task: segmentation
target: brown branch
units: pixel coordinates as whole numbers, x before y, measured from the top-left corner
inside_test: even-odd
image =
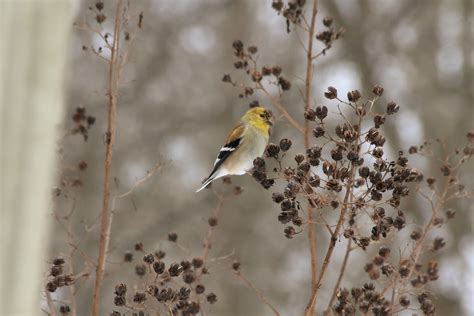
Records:
[[[331,298],[328,304],[325,314],[328,315],[331,308],[331,306],[336,296],[338,289],[339,291],[340,284],[345,273],[349,257],[350,254],[352,249],[351,247],[352,243],[352,239],[348,239],[347,247],[346,250],[345,255],[343,260],[338,278],[335,286],[334,287]]]
[[[72,214],[75,208],[75,198],[73,201],[72,209],[70,213],[67,217],[68,223],[67,234],[69,253],[69,259],[68,261],[70,273],[74,275],[75,273],[74,262],[73,257],[75,250],[73,246],[72,247],[73,241],[72,223],[71,218]],[[76,316],[77,315],[77,311],[76,292],[75,282],[74,282],[70,285],[71,301],[71,314],[72,316]]]
[[[349,238],[348,241],[345,254],[343,260],[338,278],[335,286],[334,287],[331,297],[324,315],[329,315],[331,308],[331,306],[335,298],[340,287],[340,284],[345,273],[345,272],[351,251],[353,250],[352,245],[352,239]],[[353,204],[352,203],[354,198],[353,192],[351,192],[349,199],[347,203],[348,206]],[[359,125],[361,123],[360,119],[359,121]],[[360,129],[359,132],[360,134]]]
[[[47,290],[46,289],[45,293],[49,310],[49,313],[47,313],[51,316],[56,316],[56,313],[53,300],[52,300],[50,292]]]
[[[308,43],[306,51],[307,62],[306,71],[304,105],[304,110],[306,111],[311,108],[312,91],[311,86],[313,78],[313,44],[317,11],[317,0],[313,0],[313,5],[312,9],[311,20],[308,31]],[[315,226],[312,222],[314,221],[314,214],[315,208],[308,203],[308,212],[307,210],[308,218],[308,238],[310,250],[311,264],[311,297],[315,297],[317,290],[317,244]],[[309,137],[309,121],[305,119],[304,128],[304,144],[306,149],[310,148]],[[309,315],[314,315],[314,306],[312,303],[304,314]]]
[[[209,255],[209,252],[211,248],[213,232],[214,232],[214,226],[209,225],[208,228],[207,234],[205,240],[204,238],[203,247],[204,247],[202,257],[202,258],[205,263]],[[216,207],[213,212],[213,216],[218,219],[218,215],[219,215],[223,205],[224,200],[224,196],[217,195],[218,197],[218,202]]]
[[[253,290],[256,294],[258,298],[262,303],[270,308],[274,314],[274,315],[278,316],[280,315],[278,311],[268,300],[261,290],[257,288],[254,284],[239,271],[238,270],[235,274],[238,278],[244,282],[247,287]]]
[[[432,210],[432,214],[430,219],[424,228],[421,235],[420,239],[418,239],[410,255],[411,266],[408,275],[403,280],[401,285],[400,290],[396,296],[395,295],[397,286],[396,282],[393,286],[392,298],[391,301],[390,310],[393,310],[396,306],[394,301],[398,301],[399,293],[404,291],[414,272],[419,258],[421,254],[422,247],[424,244],[427,237],[432,230],[435,226],[435,220],[437,216],[439,210],[443,208],[445,204],[446,200],[451,184],[452,180],[456,178],[458,169],[460,166],[459,162],[452,172],[447,178],[441,195],[438,199],[436,205],[433,202],[429,197],[425,197],[429,200]]]
[[[352,179],[354,175],[354,171],[353,170],[351,178],[348,183],[344,200],[340,215],[333,234],[330,241],[329,246],[324,259],[319,276],[316,283],[316,288],[312,295],[309,303],[306,309],[305,315],[308,316],[313,315],[316,304],[317,293],[321,285],[322,280],[324,276],[329,263],[336,244],[337,238],[340,229],[344,220],[346,211],[348,206],[347,200],[349,195],[349,193],[352,189]],[[352,169],[355,170],[354,166]]]
[[[352,197],[355,174],[357,168],[355,164],[351,164],[350,176],[346,185],[346,190],[339,218],[333,233],[331,236],[330,242],[322,265],[316,285],[316,289],[313,294],[307,306],[305,311],[305,315],[308,316],[313,315],[313,312],[316,307],[317,299],[317,293],[321,286],[322,281],[324,277],[331,258],[336,245],[339,234],[341,228],[345,218],[345,214],[350,204],[350,198]],[[362,117],[359,117],[358,123],[357,136],[357,140],[354,146],[358,150],[358,154],[360,151],[359,140],[361,132],[360,129],[361,127]]]
[[[432,213],[429,222],[424,227],[420,239],[418,239],[409,256],[411,263],[408,275],[401,281],[400,289],[397,291],[396,279],[393,285],[391,302],[390,306],[390,310],[393,311],[397,305],[395,302],[399,300],[400,294],[406,292],[407,285],[416,269],[416,264],[422,252],[422,248],[428,235],[435,227],[435,220],[440,210],[442,210],[451,196],[447,195],[455,183],[454,179],[457,179],[459,173],[459,169],[469,156],[462,156],[456,164],[451,168],[451,172],[447,178],[446,178],[444,186],[440,195],[436,194],[434,190],[431,197],[418,190],[418,193],[430,203]],[[440,162],[447,164],[449,160],[449,155],[447,155],[444,161]],[[399,312],[391,312],[392,315],[398,313]],[[436,195],[436,203],[433,201]]]
[[[390,306],[389,308],[390,312],[392,312],[394,307],[394,305],[396,294],[396,282],[397,284],[399,274],[396,274],[394,281],[393,279],[393,284],[394,284],[392,289],[391,300]]]
[[[156,163],[153,167],[151,171],[147,171],[146,175],[139,179],[134,183],[130,189],[123,193],[118,195],[115,195],[112,200],[111,209],[112,213],[115,209],[116,199],[121,199],[126,197],[133,193],[136,189],[148,180],[162,167],[161,163]]]
[[[98,260],[96,270],[96,276],[92,304],[92,316],[98,316],[100,313],[100,293],[104,275],[107,252],[109,241],[111,220],[109,211],[110,193],[110,179],[112,163],[113,147],[115,139],[118,90],[119,80],[118,72],[119,72],[118,66],[120,65],[120,38],[122,22],[122,0],[118,0],[115,17],[114,33],[109,66],[108,89],[108,113],[106,139],[106,151],[104,165],[105,170],[103,188],[103,200],[101,212],[101,222]]]
[[[265,95],[269,98],[273,105],[281,114],[287,120],[289,124],[296,128],[300,133],[304,133],[304,129],[303,128],[288,112],[278,99],[272,96],[264,86],[259,82],[258,81],[257,86],[258,88],[263,91]]]

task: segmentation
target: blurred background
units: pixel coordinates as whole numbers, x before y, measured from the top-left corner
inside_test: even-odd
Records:
[[[129,61],[125,68],[118,108],[118,127],[113,164],[114,185],[112,195],[125,192],[159,162],[163,167],[128,197],[118,201],[111,231],[110,254],[104,283],[102,312],[109,314],[113,309],[113,287],[120,282],[135,284],[134,263],[123,263],[123,252],[133,249],[135,242],[142,242],[148,251],[165,250],[168,263],[201,254],[203,239],[207,231],[207,219],[218,202],[211,190],[194,193],[207,175],[226,134],[254,99],[271,107],[266,97],[258,93],[250,98],[238,98],[238,91],[221,81],[223,74],[230,73],[234,79],[232,40],[241,39],[245,45],[258,45],[259,64],[280,64],[293,87],[283,98],[284,105],[301,120],[303,104],[297,88],[305,70],[305,57],[297,36],[306,37],[302,32],[286,32],[286,21],[271,8],[271,1],[191,0],[131,1],[131,10],[144,13],[142,29],[134,29]],[[466,133],[473,128],[474,110],[474,13],[472,0],[400,1],[337,0],[320,2],[317,29],[322,30],[322,17],[329,15],[334,18],[334,25],[346,28],[345,36],[326,55],[316,60],[313,93],[316,105],[329,104],[322,94],[328,86],[335,86],[342,95],[355,88],[368,97],[375,83],[385,87],[383,99],[378,103],[380,112],[391,99],[402,106],[397,118],[385,126],[387,141],[385,148],[391,155],[427,140],[442,139],[452,148],[464,146]],[[309,255],[306,233],[291,240],[285,238],[282,225],[277,220],[278,206],[271,202],[271,191],[264,191],[250,176],[232,177],[233,184],[242,186],[243,193],[224,203],[210,257],[224,256],[232,252],[242,264],[242,270],[284,315],[300,315],[308,299],[310,286]],[[68,214],[73,199],[75,203],[71,229],[83,252],[92,258],[96,257],[99,232],[93,226],[101,207],[106,121],[106,90],[107,68],[103,61],[92,53],[82,49],[82,45],[98,47],[102,42],[95,34],[72,27],[66,66],[66,114],[60,133],[66,134],[74,125],[71,117],[79,106],[97,119],[88,132],[87,142],[79,135],[67,135],[62,138],[56,172],[58,178],[79,179],[81,184],[55,199],[54,210],[60,214]],[[441,278],[434,283],[439,315],[472,315],[474,292],[474,247],[472,229],[474,208],[469,200],[450,205],[458,211],[457,218],[441,229],[448,244],[440,254]],[[270,311],[231,273],[231,260],[216,261],[211,267],[211,277],[203,279],[206,288],[218,295],[218,303],[204,307],[207,315],[271,315]],[[363,266],[368,259],[361,249],[354,252],[344,287],[361,286],[366,279]],[[53,223],[49,254],[43,259],[49,262],[59,254],[68,255],[67,237],[63,226]],[[77,288],[80,316],[89,313],[94,278],[90,277]],[[74,22],[87,20],[94,24],[94,16],[87,7],[95,5],[93,1],[74,2]],[[283,121],[278,121],[270,138],[275,142],[284,137],[298,139],[296,131]],[[405,204],[406,213],[420,220],[429,214],[416,198]],[[336,252],[326,280],[335,279],[345,246],[341,245]],[[439,175],[439,166],[420,158],[414,163],[427,174]],[[106,2],[104,28],[112,32],[113,2]],[[474,186],[472,162],[462,178],[468,188]],[[320,249],[327,248],[327,233],[319,228],[318,233]],[[188,253],[166,239],[170,231],[177,232],[179,243]],[[76,273],[86,266],[83,258],[76,253],[74,262]],[[219,192],[232,191],[218,180],[212,187]],[[88,163],[87,169],[79,172],[76,167],[82,160]],[[323,302],[330,295],[329,288],[322,290]],[[64,290],[57,296],[67,298],[68,292]],[[302,145],[296,141],[293,148],[302,150]],[[408,226],[403,232],[409,234],[412,230]]]

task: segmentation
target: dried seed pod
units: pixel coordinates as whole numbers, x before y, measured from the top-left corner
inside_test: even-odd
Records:
[[[278,158],[278,155],[280,151],[280,147],[277,145],[273,143],[269,143],[266,148],[265,153],[268,158]]]
[[[225,74],[222,79],[223,82],[231,83],[232,81],[231,76],[229,74]]]
[[[168,271],[171,277],[175,277],[179,275],[180,275],[183,270],[183,268],[179,265],[181,264],[176,263],[172,263],[168,269]]]
[[[405,295],[401,297],[400,296],[399,302],[402,307],[409,307],[410,303],[410,302],[409,298]]]
[[[232,268],[235,272],[236,271],[240,270],[240,264],[241,266],[240,262],[236,261],[235,260],[232,264]]]
[[[206,297],[207,301],[211,304],[215,304],[213,303],[217,302],[217,297],[215,293],[209,293]]]
[[[316,159],[321,157],[322,148],[318,146],[313,146],[309,148],[308,148],[306,152],[306,153],[309,159],[310,158]]]
[[[319,187],[320,183],[320,179],[319,176],[315,175],[310,177],[309,176],[308,183],[313,187]]]
[[[201,268],[203,265],[204,264],[204,260],[200,257],[196,257],[192,259],[192,265],[196,268]]]
[[[208,218],[208,222],[209,226],[213,227],[217,226],[218,222],[218,221],[217,217],[212,216]]]
[[[139,276],[144,276],[146,273],[146,266],[142,264],[139,264],[135,266],[135,273]]]
[[[114,304],[117,306],[124,306],[126,305],[126,301],[125,297],[121,296],[115,296],[114,299]]]
[[[285,91],[290,89],[291,87],[291,82],[284,78],[285,77],[280,76],[278,79],[278,84],[280,85],[281,89]]]
[[[383,87],[379,85],[375,85],[373,88],[372,92],[377,96],[379,97],[383,95],[384,88]]]
[[[236,40],[232,43],[232,47],[237,51],[239,51],[243,50],[244,45],[243,45],[242,41],[238,40]]]
[[[134,294],[133,299],[133,301],[137,303],[142,303],[146,301],[146,294],[143,292],[138,291]]]
[[[323,18],[323,25],[327,27],[331,27],[331,26],[333,22],[333,18],[331,16],[327,16]]]
[[[320,126],[318,126],[313,129],[313,136],[316,138],[322,137],[325,133],[325,130]]]
[[[299,153],[300,154],[296,154],[294,158],[297,163],[299,164],[303,161],[304,161],[305,158],[304,155]]]
[[[290,140],[286,138],[282,139],[281,139],[279,144],[282,151],[285,152],[289,150],[292,144],[291,140]]]
[[[183,281],[188,284],[190,284],[194,282],[195,278],[194,273],[192,272],[187,272],[183,274]]]
[[[198,284],[197,286],[196,284],[195,290],[196,294],[201,294],[205,292],[205,288],[204,285],[200,284]]]
[[[153,270],[158,274],[162,274],[165,270],[165,266],[164,262],[160,261],[158,261],[153,263]]]
[[[316,112],[312,109],[307,109],[304,113],[304,118],[309,121],[315,121],[316,116]]]
[[[435,251],[437,251],[442,248],[446,245],[446,243],[442,237],[436,237],[433,242],[432,250]]]
[[[296,233],[296,232],[293,226],[288,226],[284,229],[284,233],[285,235],[288,239],[292,239]]]
[[[329,99],[333,99],[337,98],[337,89],[331,86],[327,88],[328,91],[324,93],[325,97]]]
[[[258,48],[255,46],[249,46],[247,49],[247,51],[251,54],[256,54],[258,52]]]
[[[155,258],[153,254],[152,253],[148,253],[150,254],[146,254],[143,258],[143,261],[146,263],[151,264],[153,263]]]
[[[178,237],[178,235],[176,233],[172,232],[168,234],[168,240],[172,242],[176,242]]]
[[[392,101],[387,104],[387,109],[386,111],[388,115],[391,115],[397,113],[399,109],[399,105],[398,105],[394,102]]]
[[[361,97],[361,95],[359,91],[357,90],[352,90],[347,93],[347,97],[350,102],[357,102]]]
[[[275,192],[275,193],[272,194],[272,200],[276,203],[281,203],[284,199],[284,195],[280,193]]]
[[[378,114],[374,116],[374,124],[375,128],[378,128],[385,123],[385,116]]]
[[[322,120],[327,117],[328,113],[328,108],[325,106],[319,106],[315,108],[315,113],[318,119]]]

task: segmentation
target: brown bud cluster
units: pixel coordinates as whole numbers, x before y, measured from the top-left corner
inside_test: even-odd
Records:
[[[246,47],[241,40],[235,40],[232,44],[236,60],[233,65],[235,69],[244,71],[246,74],[254,84],[251,86],[249,85],[239,84],[233,81],[230,74],[223,75],[222,80],[223,82],[228,83],[236,87],[240,87],[242,91],[238,94],[240,98],[254,96],[255,90],[261,89],[262,87],[260,82],[266,77],[273,76],[275,80],[270,80],[270,83],[278,85],[281,90],[286,91],[291,88],[291,82],[281,74],[283,69],[278,65],[271,66],[265,65],[260,68],[257,66],[255,54],[259,51],[257,46],[250,46]]]
[[[390,301],[385,298],[381,291],[377,291],[373,283],[365,283],[362,288],[352,288],[350,292],[346,289],[339,289],[336,296],[337,302],[331,307],[335,315],[355,315],[357,309],[365,314],[382,315],[391,315]]]
[[[79,134],[83,136],[84,141],[88,141],[88,131],[95,123],[96,119],[94,116],[88,115],[87,115],[85,107],[77,107],[75,112],[72,116],[72,119],[75,125],[72,129],[71,132],[74,136],[74,134]]]
[[[303,14],[304,7],[306,3],[306,0],[299,0],[289,1],[285,4],[282,0],[272,0],[272,8],[280,14],[286,19],[287,27],[287,32],[290,32],[290,23],[297,24],[301,24],[301,18]]]
[[[209,291],[204,301],[197,298],[197,296],[206,293],[206,286],[200,282],[200,276],[208,273],[203,257],[195,257],[189,260],[184,259],[179,262],[173,262],[166,264],[163,260],[166,254],[160,250],[154,252],[147,252],[143,257],[144,264],[140,263],[135,266],[135,272],[141,278],[146,276],[148,281],[144,284],[144,288],[134,286],[134,292],[127,298],[128,288],[125,283],[120,283],[115,286],[113,303],[118,307],[134,306],[141,305],[145,311],[150,300],[155,304],[161,305],[172,315],[195,315],[200,313],[203,303],[213,304],[217,302],[217,295]],[[172,232],[168,234],[168,240],[174,243],[177,241],[177,234]],[[135,245],[136,251],[145,252],[144,244],[140,242]],[[119,311],[114,311],[111,315],[121,315]],[[190,294],[194,292],[193,296]]]
[[[343,28],[338,29],[340,30],[336,30],[333,26],[333,18],[329,16],[327,16],[323,18],[323,24],[326,28],[324,30],[316,34],[316,39],[320,41],[325,44],[325,47],[322,52],[324,54],[326,53],[327,49],[331,48],[333,43],[338,39],[341,38],[345,31]]]
[[[75,277],[71,274],[64,274],[64,270],[65,258],[59,257],[54,259],[51,268],[50,266],[48,281],[46,284],[46,290],[50,292],[55,292],[57,288],[63,287],[65,286],[69,286],[75,283]]]

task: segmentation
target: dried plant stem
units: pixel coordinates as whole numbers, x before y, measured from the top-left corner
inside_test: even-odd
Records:
[[[214,234],[215,226],[208,225],[208,229],[205,237],[203,241],[203,250],[202,255],[201,257],[204,263],[204,267],[210,260],[208,260],[209,256],[209,253],[212,246],[212,238]],[[212,216],[216,219],[218,218],[223,206],[224,200],[225,202],[225,197],[214,192],[218,199],[217,204],[215,208],[212,213]],[[203,274],[203,270],[201,270],[196,276],[196,280],[199,281]]]
[[[290,124],[299,131],[299,132],[304,133],[304,129],[303,128],[288,112],[285,108],[281,103],[280,100],[272,96],[263,85],[259,82],[258,82],[257,86],[258,86],[270,100],[272,102],[273,106],[275,106],[281,114],[288,122]]]
[[[345,273],[350,254],[352,250],[352,239],[348,239],[346,250],[343,260],[338,278],[333,290],[330,300],[326,309],[325,313],[327,316],[330,312],[332,303],[336,297],[338,291],[340,287],[340,284]],[[351,204],[353,201],[354,196],[355,195],[351,194],[349,199],[348,204]]]
[[[313,44],[317,11],[317,0],[313,0],[313,5],[312,9],[311,20],[308,31],[308,45],[306,51],[307,55],[306,76],[305,83],[304,110],[306,111],[311,107],[312,93],[312,87],[311,87],[313,76]],[[317,244],[314,220],[314,214],[315,208],[309,204],[307,212],[308,216],[308,238],[310,250],[311,264],[311,297],[315,297],[317,290]],[[309,121],[305,119],[304,128],[304,144],[306,149],[310,148],[309,135],[310,137],[309,125]],[[309,309],[305,310],[307,315],[314,315],[314,306],[311,304]]]
[[[204,240],[203,245],[204,249],[203,250],[202,258],[205,263],[209,255],[209,252],[211,248],[213,232],[214,232],[214,226],[209,225],[208,228],[207,234]],[[218,195],[218,202],[216,207],[213,213],[213,216],[217,218],[222,208],[224,200],[224,197]]]
[[[106,152],[104,165],[105,171],[104,175],[103,194],[103,200],[101,212],[101,218],[99,250],[99,254],[96,269],[96,275],[92,305],[92,316],[98,316],[100,313],[100,293],[104,275],[107,252],[109,242],[111,221],[109,212],[110,192],[110,182],[112,163],[113,147],[115,139],[118,90],[119,80],[119,75],[120,57],[119,53],[120,45],[120,37],[122,21],[122,0],[118,0],[115,17],[115,22],[113,40],[109,65],[108,90],[108,113],[106,139]]]
[[[317,275],[317,242],[316,238],[315,225],[313,222],[314,218],[314,214],[315,208],[309,205],[307,215],[308,213],[308,237],[310,249],[311,263],[311,272],[312,290],[311,295],[314,295],[316,291]]]
[[[346,251],[343,260],[338,278],[333,290],[330,301],[329,301],[325,314],[328,316],[333,302],[336,297],[337,293],[338,290],[346,269],[350,253],[351,253],[352,245],[352,239],[348,239],[348,241]]]
[[[396,292],[396,286],[398,279],[399,275],[397,274],[395,277],[394,281],[393,279],[393,285],[391,297],[390,310],[392,313],[393,314],[393,312],[392,312],[394,307],[395,298]]]
[[[416,243],[410,255],[411,265],[408,275],[404,279],[401,285],[400,292],[399,290],[396,296],[395,296],[397,285],[395,281],[393,285],[393,290],[390,308],[392,311],[395,307],[395,301],[398,301],[399,293],[405,290],[408,282],[415,271],[415,267],[421,253],[422,248],[428,235],[434,227],[435,219],[437,215],[439,209],[443,207],[446,201],[446,199],[452,180],[456,178],[456,175],[451,174],[446,180],[442,193],[438,200],[436,204],[431,200],[430,201],[431,206],[432,210],[432,215],[429,221],[424,228],[421,235],[420,239]],[[457,170],[458,165],[455,169]]]
[[[154,165],[154,167],[150,170],[152,171],[147,171],[146,175],[139,179],[134,183],[130,189],[123,193],[118,195],[115,195],[112,200],[111,209],[112,213],[114,212],[117,198],[118,199],[122,199],[130,195],[140,186],[150,179],[156,172],[160,170],[162,166],[160,162]]]
[[[69,250],[69,259],[68,261],[70,273],[74,275],[75,273],[74,263],[73,256],[75,251],[74,247],[72,247],[73,242],[72,233],[72,222],[70,217],[68,215],[68,229],[67,234]],[[71,316],[76,316],[77,314],[76,290],[75,284],[73,282],[70,286],[71,300]],[[73,207],[74,209],[75,199],[74,201]]]
[[[52,316],[56,316],[56,312],[55,308],[51,295],[49,291],[45,291],[45,293],[49,310],[49,315]]]
[[[347,182],[345,194],[341,209],[340,215],[335,228],[331,237],[329,245],[325,256],[323,262],[316,285],[316,289],[311,298],[307,306],[305,311],[305,315],[308,316],[313,315],[313,312],[316,307],[317,299],[317,294],[319,289],[321,285],[334,250],[335,248],[339,233],[345,218],[345,214],[350,204],[350,198],[352,197],[354,181],[356,169],[356,165],[352,163],[350,171],[350,176]],[[359,117],[358,123],[357,136],[356,140],[360,138],[360,127],[363,118]],[[354,146],[360,151],[358,140]]]
[[[329,264],[332,254],[335,248],[336,243],[338,234],[344,220],[348,204],[347,201],[349,193],[352,189],[352,179],[354,176],[354,172],[352,172],[351,178],[348,183],[344,200],[340,215],[334,231],[331,237],[330,243],[323,262],[319,276],[316,283],[316,288],[314,292],[306,309],[306,316],[314,315],[314,310],[316,306],[317,298],[317,293],[321,284],[327,268]],[[352,169],[355,170],[355,168]]]
[[[239,271],[238,270],[235,274],[237,277],[245,283],[247,287],[253,290],[256,294],[258,298],[262,303],[270,308],[274,314],[274,315],[278,316],[280,315],[278,311],[268,300],[261,290],[257,288],[254,284]]]

